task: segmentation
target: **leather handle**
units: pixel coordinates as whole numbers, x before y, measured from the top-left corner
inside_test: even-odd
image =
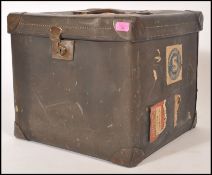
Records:
[[[91,9],[81,10],[77,11],[73,11],[73,14],[98,14],[107,13],[122,14],[127,13],[125,11],[114,9],[103,9],[97,8],[93,8]]]
[[[87,14],[97,14],[108,13],[121,14],[126,13],[124,11],[115,9],[87,9]]]
[[[150,11],[146,10],[141,10],[143,11],[137,10],[126,10],[110,9],[106,9],[96,8],[92,8],[90,9],[75,11],[73,11],[73,14],[101,14],[106,13],[121,14],[139,14],[148,15],[153,14]]]
[[[132,13],[139,14],[148,15],[152,14],[150,11],[146,10],[125,10],[109,9],[101,9],[95,8],[97,9],[89,9],[85,10],[87,11],[87,14],[96,14],[107,13],[122,14],[131,14],[129,13],[134,14]]]

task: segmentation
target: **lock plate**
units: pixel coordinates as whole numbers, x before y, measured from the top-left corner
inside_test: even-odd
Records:
[[[61,41],[57,49],[56,50],[53,46],[52,49],[52,58],[59,59],[69,60],[73,60],[73,55],[74,45],[74,41],[72,40],[61,40]]]
[[[50,28],[50,38],[52,42],[52,58],[66,60],[73,60],[74,50],[74,41],[72,40],[61,40],[62,29],[59,27],[54,26]]]

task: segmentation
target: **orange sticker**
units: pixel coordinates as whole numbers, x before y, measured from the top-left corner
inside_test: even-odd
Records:
[[[166,113],[166,100],[163,100],[163,101],[156,104],[151,107],[150,120],[150,141],[151,143],[155,141],[165,128],[166,126],[166,122],[167,118]]]

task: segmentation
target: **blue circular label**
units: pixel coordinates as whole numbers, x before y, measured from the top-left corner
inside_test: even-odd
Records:
[[[171,50],[168,60],[168,73],[170,77],[172,80],[176,80],[178,77],[180,73],[181,69],[181,56],[180,51],[176,48],[175,48]]]

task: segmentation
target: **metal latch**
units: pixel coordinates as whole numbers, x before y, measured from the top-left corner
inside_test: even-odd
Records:
[[[62,28],[55,26],[54,26],[50,28],[50,38],[52,42],[52,58],[58,59],[69,60],[73,60],[74,48],[74,41],[72,40],[61,40]]]

